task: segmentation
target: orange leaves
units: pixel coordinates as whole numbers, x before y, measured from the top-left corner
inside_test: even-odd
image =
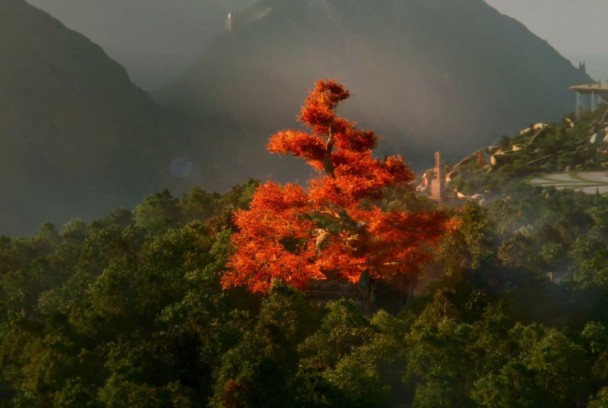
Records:
[[[431,255],[430,249],[434,246],[446,231],[449,221],[445,213],[441,212],[409,213],[397,211],[384,212],[377,208],[370,212],[368,220],[370,236],[374,237],[372,245],[377,247],[372,249],[376,254],[377,266],[375,272],[380,275],[384,274],[382,270],[384,265],[396,263],[405,266],[401,271],[417,272],[417,266]]]
[[[222,278],[223,287],[238,286],[248,286],[251,291],[265,293],[271,286],[274,279],[281,279],[289,284],[300,287],[313,278],[319,279],[324,278],[312,262],[315,252],[314,244],[311,240],[311,232],[314,228],[314,223],[302,215],[310,211],[306,194],[300,186],[289,184],[283,187],[273,183],[266,183],[258,188],[254,196],[249,210],[236,212],[235,222],[240,231],[231,238],[236,251],[230,259],[228,264],[229,270]]]
[[[279,132],[272,136],[267,146],[269,152],[283,154],[292,154],[298,157],[302,157],[312,166],[318,170],[322,170],[325,153],[325,147],[323,142],[320,137],[301,132],[289,130]]]
[[[414,174],[408,166],[406,166],[401,157],[395,156],[390,156],[385,159],[383,163],[384,169],[390,176],[396,182],[402,184],[409,183],[414,180]]]
[[[303,289],[310,280],[341,279],[356,282],[365,271],[374,279],[390,279],[399,274],[414,274],[430,254],[430,250],[445,231],[454,227],[442,212],[412,213],[383,210],[381,201],[387,188],[407,186],[415,176],[399,156],[393,156],[380,160],[373,157],[371,149],[376,145],[377,137],[373,132],[357,130],[353,123],[337,116],[335,110],[338,104],[349,96],[348,89],[334,81],[319,81],[305,102],[300,118],[312,133],[290,130],[280,131],[270,139],[267,147],[272,153],[289,154],[305,159],[313,168],[327,173],[309,181],[308,189],[292,184],[281,186],[275,183],[265,183],[255,193],[249,210],[237,212],[234,219],[239,232],[233,234],[232,241],[235,251],[228,263],[228,270],[221,279],[223,287],[246,286],[253,292],[266,293],[276,279]]]
[[[335,178],[321,178],[311,182],[310,193],[316,201],[342,206],[346,206],[364,199],[381,199],[385,188],[390,187],[405,186],[413,180],[414,176],[410,169],[404,164],[401,158],[393,157],[383,161],[373,158],[370,151],[362,152],[343,150],[338,150],[332,154]]]
[[[300,120],[317,134],[329,133],[333,131],[340,132],[345,130],[351,126],[343,119],[336,116],[335,110],[339,102],[348,98],[350,95],[348,90],[340,84],[333,80],[317,81],[314,89],[306,99],[300,114]]]
[[[333,80],[322,80],[315,83],[315,88],[306,99],[300,115],[302,121],[307,124],[311,125],[321,123],[335,117],[334,111],[338,103],[348,98],[350,95],[349,91],[345,87]]]
[[[333,107],[334,107],[340,102],[351,97],[348,89],[334,80],[319,80],[315,85],[315,89],[311,95],[306,99],[315,99],[322,98],[321,95],[329,100]]]
[[[319,102],[309,104],[302,110],[300,118],[305,124],[318,127],[314,130],[318,133],[323,133],[328,132],[332,121],[335,117],[333,110],[328,106]]]
[[[307,198],[306,194],[301,186],[293,184],[288,184],[282,187],[276,183],[268,183],[259,186],[252,200],[251,207],[252,211],[266,211],[274,214],[286,210],[293,211],[300,207],[304,206],[307,202]]]

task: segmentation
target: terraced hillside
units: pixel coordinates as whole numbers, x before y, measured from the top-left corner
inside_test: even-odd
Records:
[[[591,194],[600,193],[608,193],[608,106],[604,105],[595,112],[585,114],[578,120],[571,116],[564,117],[562,121],[554,124],[536,123],[513,137],[504,136],[499,145],[486,147],[476,151],[452,167],[449,173],[453,188],[466,194],[479,193],[485,190],[500,189],[500,186],[518,180],[527,180],[530,185],[544,187],[553,187],[557,189],[569,189]]]

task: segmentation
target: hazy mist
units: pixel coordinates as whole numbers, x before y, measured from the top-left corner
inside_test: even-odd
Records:
[[[80,32],[102,46],[110,56],[126,67],[134,81],[144,89],[155,90],[165,85],[193,63],[203,49],[225,30],[226,16],[230,10],[241,11],[258,0],[99,0],[28,0],[29,3],[47,11],[71,28]],[[608,79],[608,48],[605,44],[605,17],[608,13],[608,2],[601,0],[586,0],[582,3],[566,0],[487,0],[488,4],[505,14],[515,18],[536,34],[548,42],[576,65],[580,59],[586,60],[589,73],[596,79]]]
[[[378,155],[401,153],[418,171],[431,162],[436,149],[453,163],[480,146],[498,142],[503,134],[511,134],[533,122],[558,120],[573,109],[573,98],[567,86],[589,80],[548,44],[511,18],[503,17],[481,0],[426,0],[369,2],[362,0],[174,0],[29,0],[90,41],[52,25],[58,43],[46,46],[44,55],[31,51],[45,41],[19,44],[8,33],[7,62],[20,58],[32,65],[6,71],[5,84],[20,85],[27,70],[36,67],[40,85],[55,84],[51,92],[37,86],[38,99],[29,99],[16,89],[13,106],[1,112],[8,140],[14,134],[42,135],[60,151],[88,162],[74,146],[86,145],[89,153],[108,140],[114,140],[122,162],[130,166],[134,156],[162,157],[162,160],[144,160],[122,191],[111,191],[125,180],[119,166],[99,166],[95,181],[87,171],[77,171],[79,185],[61,177],[67,162],[52,154],[42,177],[7,147],[4,154],[13,160],[10,174],[21,175],[45,185],[46,200],[27,196],[41,193],[30,184],[8,179],[34,204],[55,200],[52,220],[83,216],[89,194],[115,197],[112,206],[138,202],[130,186],[145,186],[139,178],[155,173],[166,187],[179,192],[193,185],[223,190],[250,177],[302,181],[308,173],[292,159],[272,157],[263,149],[270,134],[283,128],[298,126],[295,118],[307,92],[318,78],[334,77],[352,90],[352,97],[339,111],[363,128],[372,128],[382,135]],[[134,83],[153,93],[161,107],[129,83],[121,67],[108,62],[96,43],[113,59],[125,67]],[[52,217],[37,207],[21,217],[30,227]],[[59,95],[88,113],[84,116],[52,100]],[[226,31],[226,18],[231,10],[234,14],[233,32]],[[81,131],[75,124],[89,116],[102,124],[83,124]],[[67,191],[79,192],[81,203],[61,194]],[[120,107],[125,100],[132,100],[131,114]],[[104,104],[99,104],[91,89],[104,94]],[[60,123],[50,130],[34,128],[45,124]],[[84,74],[82,81],[74,81],[74,72]],[[49,32],[40,29],[39,38],[49,38]],[[94,51],[98,62],[91,62],[87,55]],[[43,122],[38,112],[54,116]],[[28,147],[18,151],[20,155],[32,150]],[[121,96],[123,91],[133,94],[128,98]],[[58,183],[43,182],[47,176]],[[68,207],[70,212],[54,217]],[[52,151],[37,145],[41,152]],[[110,127],[111,136],[102,135]],[[61,46],[65,54],[54,51]],[[54,106],[53,111],[40,106]]]
[[[103,47],[110,56],[126,67],[131,77],[139,86],[149,90],[159,88],[177,76],[190,65],[205,47],[219,34],[224,33],[226,17],[231,9],[242,9],[256,0],[26,0],[31,4],[44,10],[60,20],[67,26],[83,34]]]
[[[589,80],[548,44],[535,36],[515,20],[501,15],[480,0],[416,2],[385,1],[376,3],[319,0],[300,2],[264,0],[236,16],[234,31],[217,37],[185,75],[156,97],[168,106],[179,106],[204,117],[209,128],[206,132],[223,163],[226,156],[258,178],[288,176],[288,170],[267,168],[274,161],[263,151],[268,135],[279,129],[296,126],[295,117],[308,89],[319,78],[335,78],[348,86],[354,95],[340,110],[345,116],[384,135],[378,153],[400,153],[418,169],[429,163],[435,150],[441,150],[451,160],[457,160],[474,149],[498,141],[502,135],[515,132],[533,122],[558,120],[573,109],[573,99],[567,88],[572,84]],[[224,174],[238,175],[237,167],[228,166]]]

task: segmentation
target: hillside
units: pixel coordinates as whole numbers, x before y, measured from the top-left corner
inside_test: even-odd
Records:
[[[261,0],[245,12],[235,15],[234,30],[217,39],[201,56],[196,64],[174,84],[157,95],[167,105],[184,109],[205,119],[205,133],[224,142],[225,151],[217,154],[225,167],[262,177],[269,174],[285,179],[291,167],[271,164],[262,150],[269,133],[281,127],[292,126],[294,116],[299,110],[299,97],[311,87],[315,79],[329,77],[347,84],[353,93],[353,100],[345,109],[345,116],[355,118],[361,126],[376,129],[385,136],[384,143],[390,146],[386,151],[403,153],[416,167],[428,163],[437,148],[456,157],[540,119],[551,121],[572,110],[573,98],[567,89],[571,84],[589,81],[589,77],[575,68],[547,43],[535,36],[516,21],[500,14],[481,0],[452,1],[442,0],[405,2],[389,0],[375,2],[330,0],[293,1]]]
[[[27,0],[31,4],[46,11],[104,48],[108,54],[126,68],[135,83],[147,90],[156,89],[174,79],[192,64],[199,53],[211,40],[224,31],[226,16],[231,9],[239,9],[251,4],[256,0],[115,0],[93,1],[71,0]]]
[[[68,29],[52,17],[20,0],[3,0],[0,4],[0,121],[0,162],[2,166],[0,186],[4,196],[0,205],[0,235],[30,232],[46,219],[60,223],[69,218],[97,215],[117,206],[124,206],[139,201],[143,195],[162,187],[171,150],[166,147],[164,124],[158,108],[148,95],[133,85],[124,69],[105,55],[102,49],[81,35]]]
[[[498,145],[485,147],[476,151],[453,165],[448,173],[448,178],[452,181],[449,187],[467,195],[473,195],[479,193],[489,196],[509,194],[509,186],[513,183],[519,183],[523,180],[534,186],[542,187],[548,191],[568,189],[589,194],[607,194],[608,187],[608,106],[600,104],[600,109],[594,112],[587,112],[577,120],[573,115],[564,117],[562,121],[553,124],[537,123],[510,137],[504,136]]]

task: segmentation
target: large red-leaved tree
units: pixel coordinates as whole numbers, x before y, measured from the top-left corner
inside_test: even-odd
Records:
[[[430,255],[430,250],[451,224],[442,211],[412,213],[384,208],[380,203],[388,187],[408,187],[413,180],[414,174],[398,155],[380,160],[373,157],[372,150],[376,145],[378,137],[371,131],[357,129],[354,124],[338,116],[335,111],[339,103],[349,97],[349,91],[342,85],[332,80],[317,81],[313,91],[309,94],[301,111],[300,119],[310,131],[284,130],[272,136],[267,147],[271,153],[288,154],[302,158],[318,171],[318,177],[311,180],[306,188],[296,184],[280,185],[271,181],[261,185],[254,194],[250,208],[236,213],[235,220],[238,231],[231,237],[235,251],[228,263],[228,268],[221,280],[225,289],[234,286],[247,286],[252,292],[267,293],[275,279],[303,289],[312,280],[338,279],[356,282],[364,275],[369,278],[390,280],[400,276],[407,277],[418,273],[419,267]]]

